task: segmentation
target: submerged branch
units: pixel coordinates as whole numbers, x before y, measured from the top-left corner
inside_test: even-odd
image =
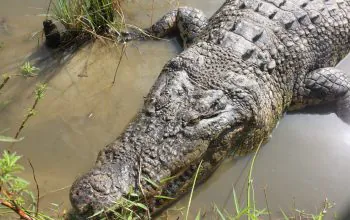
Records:
[[[5,78],[4,76],[4,79],[2,83],[0,85],[0,91],[2,89],[9,80],[10,78],[10,76],[6,76]]]
[[[112,84],[113,85],[115,84],[117,72],[118,72],[121,62],[126,50],[127,45],[128,44],[124,43],[122,48],[121,55],[119,59],[119,61],[115,72],[114,77]]]

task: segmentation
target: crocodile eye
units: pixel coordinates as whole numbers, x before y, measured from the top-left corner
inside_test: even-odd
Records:
[[[195,117],[197,118],[193,118],[188,121],[187,126],[194,126],[198,124],[200,120],[200,117]]]

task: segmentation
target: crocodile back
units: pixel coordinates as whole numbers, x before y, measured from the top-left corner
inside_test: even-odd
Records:
[[[274,84],[276,88],[267,88],[277,90],[285,97],[283,105],[290,105],[294,83],[298,78],[303,77],[308,72],[323,67],[334,66],[349,52],[350,46],[349,37],[350,1],[339,0],[241,0],[228,0],[214,15],[210,20],[207,28],[199,39],[204,41],[227,49],[235,57],[244,61],[247,65],[255,68],[254,75],[259,76],[264,75],[262,83]],[[259,72],[269,72],[268,76]]]

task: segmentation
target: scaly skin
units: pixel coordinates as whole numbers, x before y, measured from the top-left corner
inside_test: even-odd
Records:
[[[350,84],[344,73],[331,67],[337,64],[349,51],[350,44],[349,39],[350,0],[329,1],[319,0],[228,0],[208,21],[199,10],[184,7],[171,12],[147,30],[158,36],[163,36],[175,29],[187,32],[182,34],[188,49],[169,61],[165,66],[145,101],[144,107],[119,138],[101,151],[94,168],[80,178],[73,184],[70,196],[73,207],[80,213],[91,213],[112,205],[132,188],[141,194],[139,181],[150,205],[156,210],[166,203],[152,198],[160,194],[177,198],[190,188],[193,174],[201,160],[203,161],[198,181],[203,180],[211,174],[223,159],[234,153],[244,153],[250,151],[266,140],[278,121],[287,110],[299,109],[309,105],[321,104],[335,102],[335,113],[346,123],[350,124]],[[157,183],[162,186],[156,189],[143,179],[139,180],[140,175]],[[174,176],[168,184],[160,184],[161,180]]]

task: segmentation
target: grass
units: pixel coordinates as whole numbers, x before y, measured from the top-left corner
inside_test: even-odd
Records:
[[[123,197],[119,200],[111,207],[104,209],[103,209],[89,217],[87,218],[89,219],[93,219],[97,216],[99,220],[107,220],[111,218],[116,219],[130,220],[135,219],[142,219],[147,218],[145,214],[149,212],[149,208],[144,203],[142,199],[140,199],[139,195],[131,191],[127,197]]]
[[[323,220],[325,217],[329,209],[333,208],[336,205],[333,203],[329,202],[327,198],[326,198],[323,205],[322,209],[316,214],[309,213],[303,210],[297,209],[294,210],[294,214],[289,216],[282,210],[281,211],[284,220]]]
[[[24,63],[21,67],[21,72],[23,76],[27,77],[31,77],[36,76],[35,72],[36,72],[40,69],[38,68],[33,65],[28,61]]]
[[[115,34],[120,35],[120,31],[125,28],[124,16],[121,7],[121,0],[53,0],[52,17],[56,20],[63,24],[67,31],[73,35],[77,36],[82,35],[86,35],[90,37],[102,39],[115,39]]]
[[[253,175],[252,175],[256,159],[260,150],[262,143],[263,142],[261,142],[256,150],[251,163],[248,176],[246,196],[247,200],[246,204],[240,205],[239,199],[236,194],[235,189],[233,189],[233,195],[234,207],[235,213],[233,214],[229,213],[228,211],[219,209],[215,204],[215,210],[219,216],[221,220],[231,220],[238,219],[259,220],[261,216],[269,214],[266,208],[262,209],[258,209],[257,206],[255,199],[254,189],[253,182]]]
[[[202,164],[202,161],[201,161],[198,167],[195,175],[193,184],[191,190],[190,196],[187,208],[186,213],[185,219],[187,220],[188,218],[190,208],[192,200],[192,198],[195,186],[199,172],[200,169]],[[196,218],[197,220],[197,217]]]

